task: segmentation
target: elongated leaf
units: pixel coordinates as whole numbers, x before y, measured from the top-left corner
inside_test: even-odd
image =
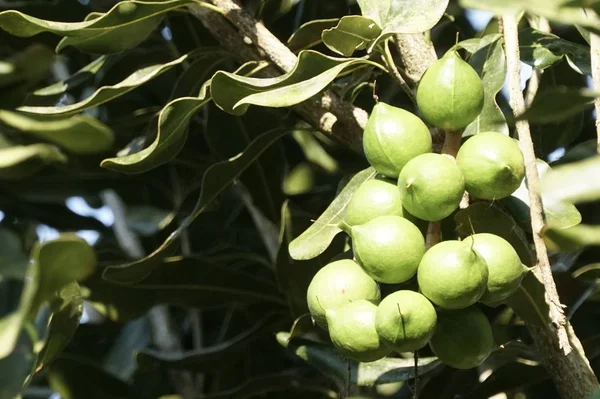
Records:
[[[92,117],[85,115],[78,115],[59,119],[36,115],[25,115],[20,113],[3,110],[0,110],[0,122],[26,134],[30,134],[56,144],[71,152],[79,154],[91,154],[104,152],[112,147],[114,140],[114,136],[112,131],[109,127]]]
[[[245,113],[250,104],[269,107],[288,107],[304,101],[320,92],[334,80],[344,69],[361,64],[379,66],[375,63],[364,59],[355,58],[351,59],[330,57],[311,50],[306,50],[299,54],[297,63],[291,71],[281,76],[274,78],[255,78],[240,76],[230,72],[219,71],[212,77],[211,90],[214,101],[220,108],[229,113],[240,115]]]
[[[344,56],[349,57],[357,50],[361,50],[367,48],[372,42],[378,38],[381,33],[381,28],[372,19],[359,16],[343,16],[335,27],[324,30],[322,34],[322,41],[328,48],[335,52]]]
[[[109,374],[100,367],[88,360],[72,356],[65,356],[58,359],[49,367],[48,378],[51,388],[58,393],[62,399],[77,399],[87,397],[93,392],[93,397],[99,399],[119,398],[126,399],[133,399],[139,397],[129,385],[115,376]]]
[[[469,60],[469,64],[478,72],[482,80],[484,88],[484,105],[482,110],[478,117],[466,127],[463,136],[469,136],[481,132],[491,131],[508,134],[508,126],[506,123],[504,115],[497,103],[496,98],[497,94],[503,88],[506,72],[506,65],[503,47],[503,39],[501,35],[497,34],[489,34],[480,39],[469,39],[467,45],[460,45],[465,42],[459,43],[459,47],[467,49],[472,55]]]
[[[252,141],[243,152],[228,160],[217,163],[208,168],[203,176],[201,193],[193,211],[167,239],[154,251],[149,255],[133,263],[109,267],[105,270],[104,278],[114,281],[123,282],[133,282],[143,280],[157,265],[166,253],[173,250],[177,240],[183,231],[201,214],[206,211],[211,204],[224,189],[245,170],[272,144],[290,131],[283,129],[275,129],[262,134]]]
[[[301,148],[307,160],[319,166],[329,173],[333,173],[339,170],[338,162],[324,149],[322,145],[311,132],[303,130],[298,130],[293,133],[293,137]]]
[[[192,370],[198,372],[214,371],[215,368],[219,363],[232,361],[244,353],[245,349],[256,339],[267,333],[273,332],[276,325],[281,324],[281,317],[273,314],[268,314],[246,330],[230,339],[215,345],[195,350],[182,353],[172,353],[160,352],[152,350],[145,350],[136,354],[136,361],[139,367],[143,369],[158,367],[164,367],[170,369],[177,369]]]
[[[43,347],[38,357],[36,364],[36,373],[37,373],[55,360],[67,346],[78,327],[80,319],[83,313],[83,299],[80,288],[77,282],[73,281],[62,288],[50,302],[51,314]]]
[[[201,90],[208,79],[208,74],[213,73],[220,64],[230,59],[233,55],[218,48],[207,47],[203,49],[201,48],[194,51],[199,56],[181,73],[176,82],[170,97],[173,100],[183,97],[198,97],[202,94]]]
[[[482,202],[478,202],[471,205],[467,208],[456,213],[454,218],[457,224],[457,230],[461,237],[465,237],[472,234],[479,233],[489,233],[497,235],[507,240],[516,250],[522,262],[526,265],[530,266],[534,264],[534,260],[525,234],[512,217],[494,205]]]
[[[80,280],[90,275],[94,270],[96,263],[94,250],[88,245],[86,241],[74,234],[62,234],[59,238],[36,245],[32,250],[30,264],[25,281],[25,285],[22,292],[18,309],[12,313],[0,319],[0,358],[7,356],[13,348],[22,326],[29,321],[33,322],[40,308],[43,304],[52,300],[55,294],[72,281]]]
[[[545,289],[543,285],[533,272],[529,272],[524,278],[518,290],[510,297],[505,300],[505,303],[515,311],[526,323],[542,327],[547,328],[549,320],[549,309],[545,299]]]
[[[381,40],[395,33],[417,33],[424,32],[432,28],[442,17],[448,5],[448,0],[425,0],[421,1],[403,0],[357,0],[363,16],[370,18],[376,22],[382,30]]]
[[[23,244],[20,236],[12,230],[7,228],[0,228],[0,278],[4,279],[9,278],[21,280],[25,277],[28,261],[28,257],[23,248]]]
[[[560,122],[581,111],[591,107],[595,98],[600,96],[600,92],[596,92],[588,89],[583,89],[559,86],[545,90],[537,95],[528,109],[522,114],[516,117],[517,120],[527,120],[532,123],[537,123],[541,124],[546,123]]]
[[[464,8],[470,8],[489,11],[501,16],[506,13],[517,13],[523,11],[548,18],[549,20],[567,24],[575,24],[589,29],[600,34],[600,17],[591,13],[585,14],[581,8],[568,6],[569,1],[559,0],[489,0],[485,1],[473,0],[459,0],[460,6]]]
[[[98,106],[112,100],[129,92],[176,66],[180,64],[188,58],[188,55],[183,55],[177,59],[168,63],[149,66],[138,70],[116,85],[106,86],[101,87],[89,97],[77,103],[63,106],[42,107],[30,106],[26,106],[18,108],[19,111],[32,114],[57,115],[72,115],[80,112],[86,109]]]
[[[309,21],[300,26],[288,40],[287,44],[292,51],[305,50],[315,46],[322,42],[322,31],[335,27],[341,19],[337,18],[332,19],[322,19]]]
[[[368,168],[354,175],[320,217],[305,231],[291,242],[289,246],[289,252],[292,258],[296,260],[306,260],[311,259],[321,254],[328,248],[334,237],[342,231],[339,225],[346,207],[353,193],[362,183],[375,177],[376,171],[372,168]]]
[[[141,281],[127,285],[113,283],[99,278],[87,280],[84,285],[90,289],[88,300],[102,313],[113,320],[121,322],[134,319],[157,304],[166,304],[210,308],[238,303],[242,304],[265,303],[279,307],[285,306],[285,302],[274,283],[259,279],[248,273],[240,271],[221,262],[215,262],[210,259],[171,257],[163,260]]]
[[[564,229],[547,228],[544,232],[544,238],[550,250],[557,251],[572,252],[577,251],[586,246],[595,246],[600,245],[600,226],[594,225],[581,224]]]
[[[575,71],[581,74],[591,75],[591,71],[590,48],[585,46],[565,40],[551,33],[543,32],[530,28],[526,28],[519,31],[519,43],[521,60],[535,68],[542,70],[565,58],[566,58]]]
[[[549,377],[543,366],[527,364],[519,362],[512,362],[493,371],[493,373],[474,389],[468,396],[469,399],[487,399],[494,396],[494,395],[519,389],[524,389],[529,386],[536,384]]]
[[[0,179],[21,179],[36,174],[48,164],[55,163],[63,163],[67,162],[67,158],[59,149],[52,145],[48,144],[34,144],[23,146],[14,146],[6,148],[0,148]]]
[[[594,201],[600,199],[600,179],[598,179],[600,171],[600,156],[594,156],[594,157],[580,161],[564,165],[558,166],[543,176],[542,183],[542,191],[546,196],[559,200],[569,201],[574,203]]]
[[[33,372],[33,368],[35,363],[35,355],[34,346],[37,339],[34,326],[30,324],[28,326],[20,330],[18,334],[18,339],[15,343],[13,351],[7,356],[0,359],[0,399],[12,399],[18,397],[23,391],[28,379]]]
[[[136,46],[144,40],[161,23],[164,13],[192,4],[193,0],[169,0],[157,2],[129,0],[120,2],[105,14],[98,15],[83,22],[70,23],[49,21],[44,20],[27,15],[15,10],[0,12],[0,28],[15,36],[30,37],[43,32],[50,32],[65,38],[57,45],[57,52],[68,46],[72,46],[86,52],[106,54],[117,53]]]
[[[278,343],[329,377],[339,381],[347,381],[349,376],[352,384],[359,386],[369,386],[408,380],[415,377],[414,359],[405,359],[385,358],[377,361],[366,363],[361,363],[354,361],[348,361],[337,353],[336,349],[332,346],[300,338],[290,338],[290,334],[286,332],[279,332],[276,337]],[[418,359],[419,376],[422,376],[431,371],[441,363],[434,357]]]

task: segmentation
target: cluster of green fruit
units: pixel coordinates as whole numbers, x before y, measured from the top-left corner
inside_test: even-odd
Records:
[[[423,233],[415,224],[420,220],[435,222],[448,217],[458,208],[465,190],[475,199],[492,200],[508,196],[519,187],[524,177],[523,156],[515,140],[503,134],[490,132],[476,134],[461,146],[456,157],[433,153],[429,129],[419,117],[404,110],[379,102],[374,108],[364,132],[364,148],[368,160],[379,174],[375,179],[364,182],[353,194],[346,208],[342,223],[351,237],[354,258],[334,261],[321,269],[313,278],[307,292],[307,301],[314,322],[328,331],[332,342],[342,354],[362,362],[374,361],[395,352],[412,352],[429,345],[438,358],[449,366],[464,369],[478,366],[490,355],[493,345],[492,329],[486,316],[475,303],[494,304],[507,298],[517,290],[527,269],[510,243],[498,236],[485,233],[472,235],[463,240],[444,240],[427,249]],[[451,131],[462,129],[479,115],[483,102],[483,86],[477,73],[454,52],[450,52],[427,70],[418,87],[417,102],[424,119],[435,126]],[[415,275],[419,290],[401,289],[382,298],[379,284],[400,284],[412,281]]]

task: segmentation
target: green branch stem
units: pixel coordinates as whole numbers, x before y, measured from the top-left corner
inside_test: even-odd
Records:
[[[590,33],[591,59],[592,77],[595,91],[600,89],[600,36],[594,33]],[[595,123],[597,135],[597,152],[600,152],[600,97],[596,97],[594,103],[596,114],[596,119]]]
[[[536,163],[536,158],[528,121],[522,120],[516,122],[516,129],[524,156],[529,195],[531,224],[537,257],[537,267],[532,271],[545,287],[545,298],[549,308],[549,324],[544,326],[528,326],[537,348],[562,397],[577,399],[588,397],[599,388],[598,382],[591,368],[578,339],[571,329],[558,295],[545,243],[542,235],[545,222],[541,194],[541,185]],[[509,14],[502,17],[508,75],[509,101],[514,115],[522,114],[525,109],[525,102],[520,83],[520,57],[518,35],[518,22],[515,15]]]
[[[387,39],[383,47],[384,53],[384,59],[388,69],[389,74],[393,77],[401,88],[406,93],[413,103],[416,103],[416,99],[415,95],[413,91],[404,78],[400,72],[395,62],[390,49],[390,39]]]

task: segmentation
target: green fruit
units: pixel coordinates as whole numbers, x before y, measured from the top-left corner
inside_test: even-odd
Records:
[[[491,200],[504,198],[510,195],[520,186],[525,174],[524,159],[521,151],[516,141],[508,136],[500,133],[490,132],[481,132],[468,139],[459,149],[456,160],[465,178],[466,190],[474,197]]]
[[[484,259],[465,242],[450,240],[436,244],[427,251],[423,257],[419,266],[417,274],[418,283],[422,294],[435,304],[446,309],[461,309],[472,305],[478,301],[486,291],[488,276],[488,269]]]
[[[375,105],[364,129],[363,144],[365,155],[370,164],[379,172],[391,178],[397,178],[404,165],[411,159],[420,154],[431,152],[432,148],[432,139],[428,128],[419,117],[405,110],[379,102]]]
[[[353,227],[351,231],[353,242],[353,250],[357,261],[374,280],[384,283],[391,284],[405,282],[414,276],[420,261],[425,252],[425,241],[421,231],[413,224],[400,216],[380,216],[364,224]]]
[[[327,310],[334,310],[346,304],[361,299],[363,299],[378,304],[381,298],[380,290],[378,285],[354,260],[344,259],[329,263],[317,272],[309,285],[307,292],[307,302],[313,321],[322,328],[327,328],[326,318],[325,314]]]
[[[455,51],[449,51],[446,55],[434,63],[427,69],[419,83],[416,97],[418,106],[424,119],[435,126],[446,130],[455,131],[463,128],[477,118],[483,108],[484,90],[482,82],[476,71],[467,63],[463,61]]]
[[[353,194],[346,208],[344,216],[344,221],[347,225],[351,226],[363,224],[379,216],[392,215],[403,216],[403,209],[399,190],[395,183],[383,178],[378,178],[364,182],[360,185]]]
[[[377,309],[376,320],[376,328],[377,332],[383,341],[397,352],[406,352],[415,351],[425,346],[432,336],[436,327],[437,317],[435,309],[428,299],[421,294],[413,291],[403,290],[391,294],[387,296],[382,300]]]
[[[466,238],[463,242],[472,246],[475,251],[484,259],[488,267],[489,274],[487,284],[487,289],[480,301],[487,304],[496,303],[509,297],[517,290],[523,278],[526,268],[523,266],[517,253],[508,241],[499,236],[487,233],[479,233]]]
[[[327,310],[326,314],[329,333],[333,344],[342,354],[352,359],[362,362],[370,362],[381,359],[391,353],[391,349],[386,346],[380,339],[375,328],[375,321],[377,306],[369,301],[363,300],[358,300],[347,304],[335,310]]]
[[[423,220],[432,221],[440,220],[448,216],[458,208],[464,192],[464,179],[461,171],[450,156],[431,153],[421,155],[408,162],[401,172],[398,181],[404,208],[413,215]]]
[[[484,313],[475,307],[471,307],[464,310],[439,312],[436,330],[430,342],[430,346],[435,355],[446,365],[459,369],[469,369],[481,365],[491,352],[494,344],[491,326]]]

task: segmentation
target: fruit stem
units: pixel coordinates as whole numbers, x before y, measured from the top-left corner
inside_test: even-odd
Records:
[[[412,90],[409,86],[404,78],[399,71],[391,53],[389,43],[391,38],[386,40],[383,46],[384,53],[383,54],[385,62],[388,68],[388,71],[390,74],[397,82],[402,89],[407,95],[414,104],[416,104],[416,99],[414,94]]]

